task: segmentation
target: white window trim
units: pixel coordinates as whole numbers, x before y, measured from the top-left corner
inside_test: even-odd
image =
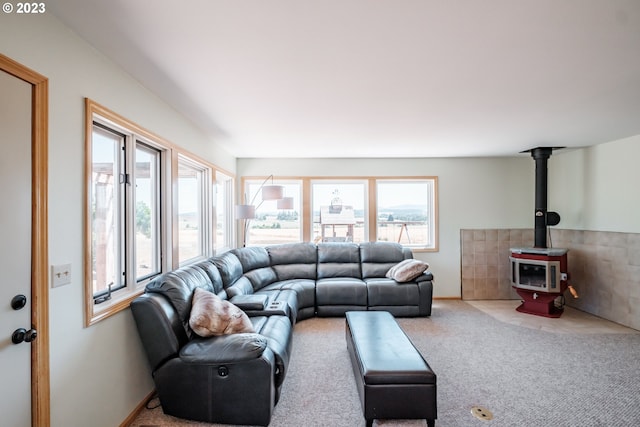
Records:
[[[214,217],[216,220],[213,231],[214,236],[217,236],[217,224],[218,212],[223,211],[223,217],[226,221],[222,225],[223,242],[214,241],[214,254],[228,251],[234,247],[235,226],[234,207],[234,197],[235,179],[231,175],[216,169],[215,174],[216,185],[213,187],[216,191],[214,195],[215,204],[214,209]],[[221,184],[223,188],[223,206],[218,206],[217,184]]]
[[[179,261],[179,266],[188,265],[208,258],[213,255],[214,242],[212,221],[214,216],[213,201],[213,171],[211,167],[192,157],[184,154],[178,154],[178,161],[177,167],[182,164],[198,172],[199,174],[199,198],[198,202],[199,208],[199,222],[202,228],[200,231],[199,254],[194,257]],[[175,238],[179,247],[179,233],[178,229]],[[175,218],[178,219],[177,204],[175,204],[176,209]],[[178,260],[180,259],[178,254]]]

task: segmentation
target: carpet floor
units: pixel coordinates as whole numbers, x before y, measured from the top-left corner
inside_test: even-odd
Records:
[[[630,329],[625,333],[557,333],[506,323],[462,301],[434,301],[433,316],[426,318],[401,318],[397,321],[437,374],[438,400],[437,427],[524,427],[543,426],[566,427],[623,427],[640,425],[640,332]],[[365,425],[345,341],[345,318],[314,318],[299,322],[295,327],[293,352],[280,400],[273,413],[270,427],[314,426],[349,427]],[[143,410],[133,422],[131,427],[213,427],[218,425],[182,420],[163,414],[161,407]],[[373,426],[426,426],[425,420],[376,420]],[[490,416],[479,420],[471,414],[473,407],[481,407]]]

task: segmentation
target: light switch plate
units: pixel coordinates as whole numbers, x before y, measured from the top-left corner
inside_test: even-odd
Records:
[[[64,264],[62,265],[56,265],[52,266],[52,278],[51,285],[53,288],[65,285],[71,283],[71,264]]]

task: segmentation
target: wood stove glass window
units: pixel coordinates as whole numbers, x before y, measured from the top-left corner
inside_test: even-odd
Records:
[[[542,265],[538,265],[520,262],[518,266],[519,268],[519,283],[520,285],[537,287],[542,288],[546,287],[547,270],[547,266]]]

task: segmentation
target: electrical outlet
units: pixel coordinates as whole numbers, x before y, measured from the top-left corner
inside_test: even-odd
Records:
[[[66,264],[62,265],[56,265],[52,266],[52,287],[57,287],[65,285],[71,283],[71,264]]]

